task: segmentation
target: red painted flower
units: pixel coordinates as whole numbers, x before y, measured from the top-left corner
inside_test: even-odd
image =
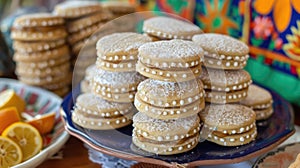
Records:
[[[256,17],[253,23],[251,24],[251,28],[253,29],[255,37],[257,38],[261,38],[265,39],[271,35],[274,30],[274,26],[270,17]]]

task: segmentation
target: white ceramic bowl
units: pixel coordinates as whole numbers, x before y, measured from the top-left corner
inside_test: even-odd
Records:
[[[53,130],[48,134],[43,136],[44,146],[43,150],[33,157],[28,160],[17,165],[11,168],[31,168],[37,166],[60,150],[63,145],[65,144],[69,137],[69,134],[64,130],[64,126],[61,120],[60,116],[60,112],[59,112],[62,99],[56,95],[46,90],[35,87],[29,86],[12,79],[0,78],[0,92],[7,89],[14,89],[18,95],[19,95],[27,102],[26,113],[29,115],[43,114],[52,112],[56,112],[56,122]]]

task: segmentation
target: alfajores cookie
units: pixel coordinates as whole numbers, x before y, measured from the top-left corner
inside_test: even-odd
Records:
[[[51,41],[39,41],[27,42],[15,40],[13,44],[13,46],[14,50],[20,53],[24,53],[39,52],[49,50],[56,48],[58,48],[66,44],[66,40],[64,38],[62,39]]]
[[[143,32],[148,34],[152,36],[158,37],[160,39],[178,39],[191,40],[194,35],[203,33],[202,32],[202,30],[197,26],[187,21],[180,20],[175,18],[162,16],[157,16],[159,17],[155,17],[148,19],[145,20],[143,26]]]
[[[15,71],[16,75],[26,77],[46,77],[50,75],[51,76],[59,75],[63,72],[67,72],[70,71],[70,64],[71,63],[67,62],[56,66],[43,68],[34,68],[22,67],[22,65],[17,64],[16,69]]]
[[[63,26],[56,26],[52,27],[37,27],[21,28],[16,29],[16,28],[12,27],[11,38],[15,40],[26,41],[52,41],[61,39],[67,37],[67,33],[65,27]]]
[[[82,81],[81,82],[81,91],[84,92],[91,92],[91,87],[92,81],[95,75],[96,76],[98,74],[96,65],[94,64],[91,65],[86,68],[84,77]]]
[[[252,109],[242,105],[235,104],[231,104],[217,105],[212,104],[206,106],[204,112],[203,110],[200,114],[201,121],[203,121],[203,127],[200,134],[205,134],[208,132],[207,140],[223,146],[237,146],[247,144],[254,140],[257,136],[256,123],[256,117],[255,113]]]
[[[155,119],[148,116],[140,112],[135,114],[133,118],[133,128],[132,141],[136,146],[145,151],[156,154],[163,155],[171,155],[186,152],[194,148],[198,144],[200,125],[200,121],[199,116],[195,115],[185,118],[166,120]]]
[[[177,82],[186,81],[194,79],[201,75],[202,68],[201,68],[203,57],[203,51],[201,47],[190,41],[180,40],[171,40],[167,41],[162,41],[152,42],[142,45],[139,49],[139,59],[136,66],[137,71],[143,75],[147,77],[162,81]]]
[[[184,118],[199,113],[204,107],[205,103],[203,86],[201,80],[194,80],[177,83],[175,82],[168,82],[160,81],[152,79],[146,79],[138,85],[138,90],[136,94],[134,103],[136,107],[140,112],[153,118],[162,119],[169,119]]]
[[[32,14],[28,14],[22,15],[16,18],[13,24],[13,27],[19,29],[17,28],[30,27],[42,27],[53,26],[64,25],[65,23],[64,19],[62,17],[53,15],[54,14],[48,13],[36,13]]]
[[[39,52],[27,53],[23,53],[15,52],[14,56],[13,57],[14,61],[25,63],[25,62],[29,63],[36,62],[54,60],[59,59],[63,57],[70,57],[69,53],[69,49],[68,46],[65,45],[61,46],[61,47],[50,50],[43,51]]]
[[[102,10],[101,4],[99,2],[93,1],[82,1],[77,0],[73,1],[67,1],[56,5],[53,12],[54,14],[62,17],[68,19],[76,18],[88,15]]]
[[[72,116],[72,120],[77,124],[85,128],[97,130],[104,130],[115,129],[123,127],[131,124],[132,120],[131,120],[134,113],[136,111],[132,104],[133,103],[120,103],[110,102],[103,99],[93,94],[89,93],[85,93],[80,95],[76,98],[76,102]]]
[[[108,10],[113,14],[114,18],[121,17],[119,16],[125,15],[130,13],[134,13],[136,10],[134,5],[127,2],[121,1],[122,2],[118,1],[104,1],[106,2],[101,2],[102,7]]]
[[[229,36],[220,34],[210,33],[204,33],[206,34],[195,35],[192,40],[197,44],[203,48],[204,52],[204,65],[209,68],[221,69],[228,70],[232,70],[243,69],[246,65],[249,55],[249,49],[247,45],[241,41]]]
[[[83,29],[101,22],[104,22],[109,20],[113,17],[111,12],[110,14],[110,12],[106,10],[104,12],[103,10],[100,12],[94,13],[85,17],[76,19],[77,20],[70,20],[67,24],[67,29],[69,33],[74,33],[82,30]]]
[[[104,70],[121,72],[128,71],[135,71],[135,66],[138,56],[138,48],[142,45],[146,43],[151,42],[151,38],[144,36],[140,34],[130,32],[126,32],[124,33],[114,33],[110,35],[105,36],[102,38],[98,40],[96,48],[98,57],[96,63],[97,67]]]
[[[134,101],[134,97],[137,89],[138,84],[146,78],[142,76],[139,73],[135,72],[113,72],[101,70],[97,71],[97,75],[93,77],[92,84],[92,93],[93,93],[104,99],[109,101],[120,102],[132,102]]]
[[[238,102],[243,99],[246,98],[249,85],[252,83],[251,77],[249,73],[247,71],[243,70],[230,70],[232,71],[227,70],[223,71],[223,70],[203,68],[203,69],[202,73],[200,77],[204,85],[205,93],[205,98],[207,102],[222,104],[225,103],[231,103]]]
[[[256,120],[261,120],[269,118],[273,113],[273,109],[272,105],[273,101],[272,96],[268,91],[263,88],[253,84],[251,85],[250,85],[248,89],[248,93],[246,98],[240,101],[240,103],[253,109],[256,113]]]
[[[25,68],[32,69],[43,69],[51,67],[60,65],[64,63],[69,62],[70,58],[70,55],[66,55],[59,58],[43,60],[44,61],[34,61],[30,62],[30,61],[25,62],[21,61],[16,62],[16,66],[23,67],[21,68],[27,69]]]
[[[68,37],[68,42],[72,45],[73,45],[83,40],[88,38],[105,24],[101,22],[98,23],[94,24],[90,26],[86,27],[82,29],[78,32],[70,34]]]

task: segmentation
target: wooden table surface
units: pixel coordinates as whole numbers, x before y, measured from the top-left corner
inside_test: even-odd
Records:
[[[82,142],[74,137],[71,136],[62,150],[63,155],[63,159],[53,159],[47,160],[39,166],[37,167],[40,168],[70,168],[97,168],[102,167],[98,164],[96,164],[90,161],[88,157],[88,152],[86,148],[84,147]],[[300,125],[300,108],[296,107],[298,108],[295,108],[295,119],[295,124]]]

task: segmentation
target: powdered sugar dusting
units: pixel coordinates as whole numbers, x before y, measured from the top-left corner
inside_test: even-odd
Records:
[[[128,52],[132,50],[137,50],[142,45],[148,42],[151,42],[151,38],[143,35],[131,32],[126,32],[124,33],[116,33],[109,35],[105,36],[99,40],[98,40],[96,48],[97,48],[97,50],[103,54],[111,54],[119,52]]]
[[[130,107],[131,107],[131,103],[119,103],[108,101],[105,100],[91,93],[86,93],[79,95],[76,100],[76,102],[82,106],[83,104],[85,108],[89,109],[93,109],[93,107],[99,109],[97,110],[114,109],[126,109]]]
[[[191,23],[185,21],[172,18],[168,17],[158,16],[160,17],[155,17],[148,19],[144,21],[144,28],[150,29],[154,29],[162,32],[174,34],[179,33],[200,33],[202,32],[200,28],[197,26]]]
[[[249,50],[248,46],[244,43],[232,37],[226,35],[210,33],[204,33],[206,34],[201,34],[193,36],[192,40],[199,45],[205,50],[218,53],[219,54],[239,55],[243,56],[247,54],[248,54]]]
[[[258,104],[262,102],[266,102],[272,100],[272,97],[270,93],[266,90],[256,85],[253,84],[249,86],[248,91],[247,97],[243,100],[242,99],[241,103],[246,105],[248,104],[252,105],[258,103]]]
[[[204,84],[211,83],[211,85],[224,86],[233,85],[233,84],[249,82],[251,79],[251,77],[247,71],[243,70],[230,70],[230,71],[214,69],[208,69],[203,67],[202,69],[202,73],[200,77]]]
[[[145,79],[145,77],[141,75],[137,72],[113,72],[101,70],[99,69],[96,76],[94,76],[93,80],[98,83],[104,85],[109,85],[117,87],[137,84]]]
[[[98,71],[98,69],[95,64],[91,64],[93,65],[88,66],[85,72],[85,78],[86,80],[90,80],[95,76],[97,75]]]
[[[162,41],[152,42],[142,45],[139,49],[139,55],[143,56],[143,55],[156,58],[175,59],[186,58],[198,56],[200,57],[203,56],[203,52],[202,48],[198,45],[190,41],[180,40],[174,39],[176,40]]]
[[[149,117],[146,115],[140,112],[138,112],[138,113],[134,115],[133,120],[134,123],[138,123],[145,124],[147,130],[150,131],[156,131],[160,132],[171,131],[175,129],[183,129],[187,131],[188,131],[193,127],[196,125],[199,120],[197,115],[192,116],[185,118],[174,119],[166,120],[162,120]]]
[[[93,1],[87,1],[77,0],[74,0],[70,1],[66,1],[57,5],[56,4],[55,10],[64,10],[77,8],[84,7],[95,6],[99,6],[99,8],[101,4],[99,2]]]
[[[139,92],[141,90],[145,90],[149,91],[149,94],[156,96],[164,97],[169,96],[181,96],[185,94],[185,93],[189,93],[193,92],[198,93],[199,91],[199,87],[203,88],[201,81],[191,80],[192,81],[180,82],[181,83],[173,82],[168,82],[151,79],[147,79],[145,80],[139,84],[138,88]]]
[[[247,122],[252,121],[250,120],[255,120],[255,112],[251,109],[247,107],[242,105],[232,104],[227,104],[223,105],[207,105],[205,108],[204,112],[200,113],[201,117],[201,119],[203,118],[205,122],[212,123],[214,123],[221,126],[240,126]]]

